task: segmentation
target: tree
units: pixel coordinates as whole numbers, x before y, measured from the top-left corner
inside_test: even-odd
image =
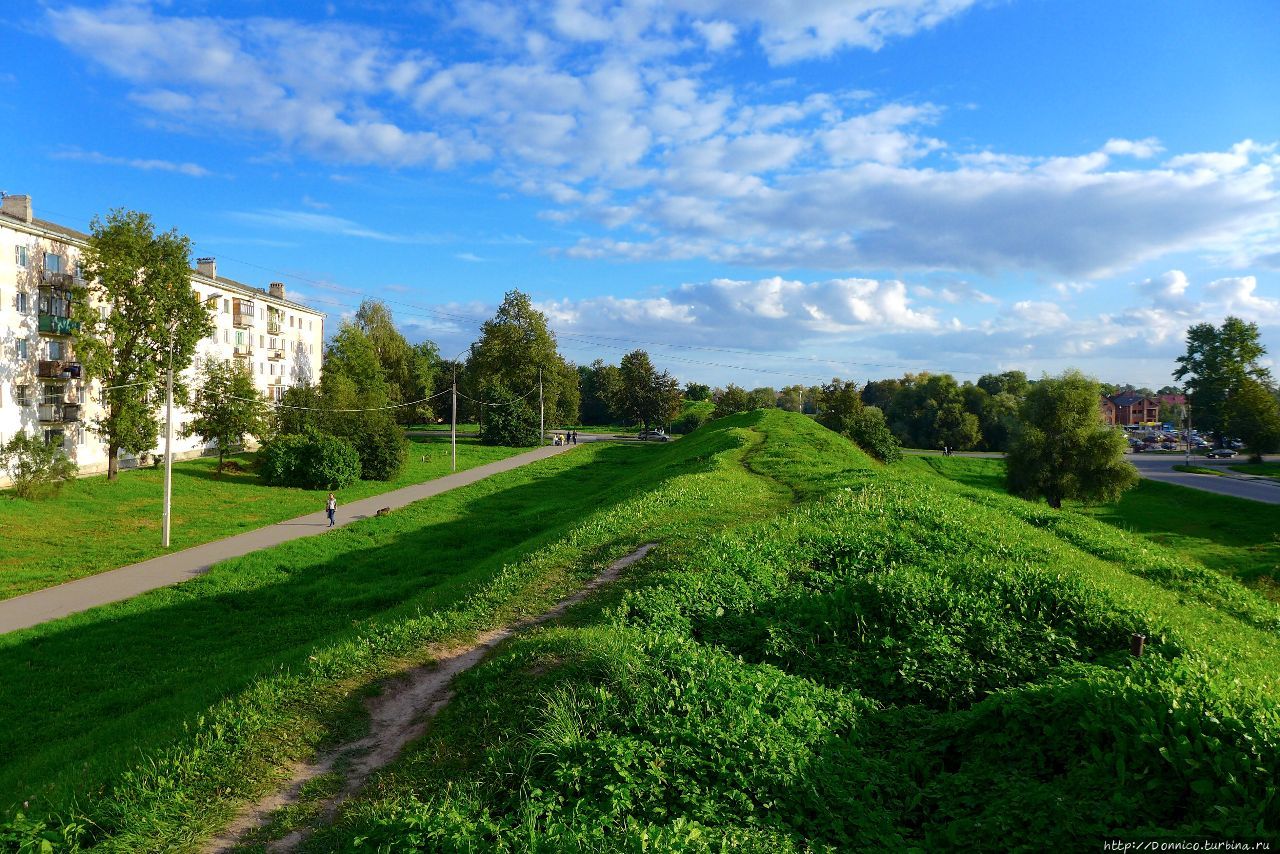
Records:
[[[887,412],[895,397],[902,388],[903,383],[896,379],[885,379],[866,383],[862,390],[862,399],[865,405],[877,407]]]
[[[715,419],[742,412],[749,411],[753,408],[749,393],[744,389],[733,384],[729,384],[716,400],[716,405],[711,417]]]
[[[275,411],[276,422],[274,432],[281,434],[301,434],[310,429],[318,429],[322,422],[322,412],[324,404],[319,387],[308,383],[300,383],[286,388]]]
[[[775,390],[770,387],[759,387],[750,391],[751,405],[751,409],[772,409],[777,407],[777,395]]]
[[[65,483],[75,478],[78,471],[76,464],[67,457],[60,445],[45,441],[42,437],[19,431],[6,443],[0,446],[0,467],[5,470],[16,494],[24,499],[37,499],[57,494]]]
[[[618,378],[611,407],[612,411],[647,430],[651,427],[668,425],[680,410],[680,392],[678,383],[669,373],[655,369],[646,351],[636,350],[624,356],[618,369]]]
[[[515,289],[506,294],[494,317],[483,324],[480,339],[472,345],[467,363],[468,387],[477,390],[495,383],[521,396],[537,386],[541,374],[547,424],[571,424],[577,422],[580,401],[578,372],[558,353],[555,335],[549,330],[545,316],[534,308],[529,296]],[[536,407],[536,390],[532,399]]]
[[[820,412],[818,420],[822,425],[851,439],[865,451],[883,462],[894,462],[902,457],[900,445],[886,424],[883,412],[879,408],[866,406],[856,384],[835,378],[830,384],[823,386],[819,398]]]
[[[686,386],[684,392],[685,399],[692,401],[703,401],[711,398],[711,389],[708,385],[690,382]]]
[[[1256,323],[1249,323],[1230,315],[1219,329],[1208,323],[1196,324],[1188,329],[1186,354],[1177,358],[1178,366],[1172,376],[1185,384],[1194,419],[1200,429],[1212,432],[1219,443],[1230,428],[1227,404],[1231,396],[1242,389],[1247,379],[1270,386],[1271,374],[1257,362],[1268,352],[1259,341],[1259,330]]]
[[[217,472],[222,473],[228,449],[244,445],[247,435],[265,439],[271,426],[265,407],[265,398],[256,388],[248,367],[216,359],[206,360],[201,372],[202,381],[188,408],[196,416],[182,428],[183,437],[198,436],[206,443],[216,443],[219,456]]]
[[[603,425],[613,423],[617,415],[613,409],[613,403],[618,397],[620,380],[618,367],[604,363],[603,360],[597,359],[589,366],[578,366],[580,393],[580,413],[581,423],[587,425]]]
[[[1030,388],[1021,406],[1021,420],[1007,456],[1007,482],[1010,491],[1029,500],[1043,498],[1056,510],[1064,500],[1075,499],[1091,502],[1114,500],[1138,482],[1137,470],[1124,459],[1126,440],[1121,432],[1104,424],[1100,417],[1098,403],[1100,388],[1098,383],[1077,371],[1068,371],[1057,377],[1045,377]]]
[[[1025,396],[1029,388],[1029,380],[1024,372],[1015,370],[996,374],[986,374],[979,378],[976,385],[992,396],[1004,393],[1010,394],[1019,399]]]
[[[214,323],[190,284],[190,239],[172,230],[158,235],[149,214],[118,209],[109,213],[105,221],[95,216],[87,244],[81,256],[86,285],[74,291],[72,299],[76,351],[87,376],[99,380],[105,388],[103,413],[92,421],[92,429],[104,438],[108,447],[108,480],[117,478],[119,451],[139,454],[156,446],[160,423],[153,401],[164,398],[166,373],[171,362],[175,377],[175,395],[181,400],[184,390],[181,374],[192,362],[199,341],[214,332]]]
[[[431,341],[411,346],[396,327],[390,309],[380,300],[364,299],[355,315],[353,322],[365,335],[373,349],[381,368],[389,402],[398,404],[422,399],[431,395],[439,359],[438,351]],[[409,424],[421,420],[425,413],[425,407],[413,406],[393,410],[398,422]]]
[[[793,385],[783,388],[780,392],[777,399],[777,406],[785,411],[798,412],[803,412],[806,393],[804,385]]]
[[[482,393],[486,402],[490,404],[483,407],[485,411],[481,421],[481,441],[485,444],[512,447],[526,447],[540,445],[542,441],[539,435],[538,414],[525,398],[517,396],[500,383],[493,382],[483,388]]]
[[[393,409],[389,409],[392,390],[385,376],[374,342],[357,323],[344,322],[327,349],[321,381],[321,399],[325,409],[324,428],[334,435],[348,439],[360,455],[362,474],[366,479],[393,480],[403,465],[407,453],[402,431],[397,427]]]
[[[1251,456],[1251,461],[1261,463],[1263,454],[1280,450],[1280,407],[1272,390],[1251,377],[1246,377],[1237,391],[1228,399],[1227,414],[1232,433],[1242,439]]]

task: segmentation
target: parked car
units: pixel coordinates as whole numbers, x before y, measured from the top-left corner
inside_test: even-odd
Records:
[[[642,441],[654,441],[665,442],[671,439],[662,429],[642,430],[636,437]]]
[[[1219,448],[1208,451],[1206,455],[1208,457],[1215,458],[1231,458],[1237,456],[1237,451],[1229,448]]]

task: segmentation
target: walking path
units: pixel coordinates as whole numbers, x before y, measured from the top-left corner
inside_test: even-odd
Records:
[[[217,562],[328,530],[327,514],[322,508],[316,512],[262,528],[9,599],[0,601],[0,634],[25,628],[104,604],[126,599],[156,588],[181,582],[202,574]],[[551,445],[467,470],[339,506],[336,527],[374,516],[379,509],[386,507],[394,509],[560,453],[572,447]]]

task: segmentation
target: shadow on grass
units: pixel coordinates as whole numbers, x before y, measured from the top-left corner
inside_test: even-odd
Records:
[[[508,562],[557,537],[595,511],[607,509],[685,470],[679,459],[665,454],[668,464],[630,448],[602,446],[589,466],[581,455],[566,455],[420,503],[376,522],[286,544],[222,563],[200,579],[0,638],[0,681],[11,701],[0,704],[0,807],[37,798],[56,807],[73,794],[83,803],[102,793],[109,781],[146,751],[179,739],[185,722],[221,699],[242,690],[257,678],[301,665],[312,651],[388,623],[412,609],[443,609],[461,601]]]

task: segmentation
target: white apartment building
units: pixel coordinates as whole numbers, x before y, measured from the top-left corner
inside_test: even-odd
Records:
[[[11,195],[0,198],[0,444],[21,430],[43,436],[47,441],[60,443],[85,474],[107,469],[107,447],[89,426],[100,409],[101,383],[84,372],[74,353],[74,322],[71,318],[72,288],[79,284],[79,254],[89,235],[34,217],[30,196]],[[238,360],[248,366],[260,391],[278,401],[287,387],[301,382],[318,383],[324,336],[324,314],[287,299],[284,286],[276,281],[263,290],[217,275],[215,258],[200,258],[191,274],[191,286],[208,308],[217,328],[199,345],[195,362],[186,372],[190,388],[195,386],[197,369],[204,359]],[[174,407],[175,457],[201,455],[206,449],[197,437],[181,439],[180,432],[189,415],[179,407]],[[140,460],[124,455],[121,468],[137,465]],[[158,447],[149,453],[153,457],[163,452],[163,423]]]

